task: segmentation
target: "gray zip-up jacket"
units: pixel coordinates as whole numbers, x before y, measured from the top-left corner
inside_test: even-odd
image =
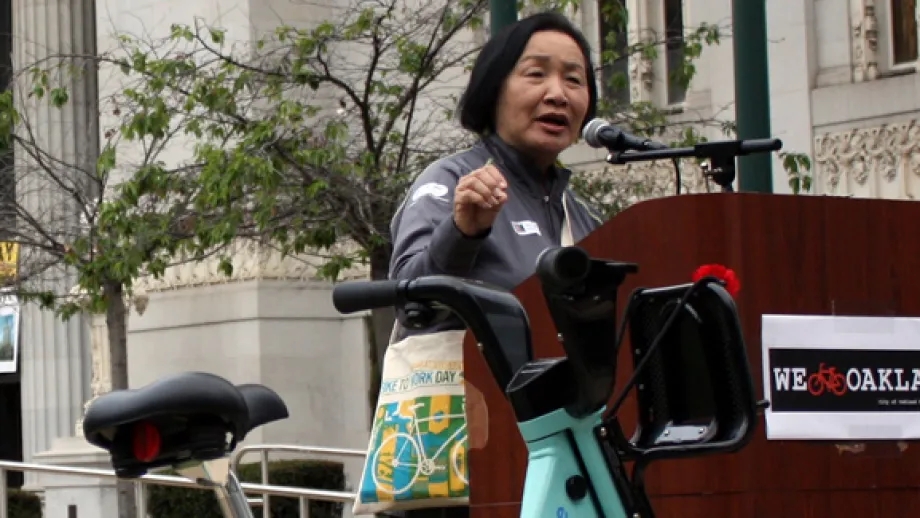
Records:
[[[578,242],[603,223],[603,218],[568,187],[571,171],[556,166],[552,180],[544,181],[545,176],[536,171],[513,149],[493,135],[485,138],[469,149],[433,162],[415,181],[391,222],[394,248],[390,266],[390,279],[405,279],[434,274],[441,274],[479,280],[512,290],[534,273],[538,256],[545,248],[560,245],[564,212],[562,199],[565,195],[574,241]],[[460,177],[484,166],[490,157],[508,182],[508,198],[488,235],[469,239],[455,226],[452,215],[454,190]],[[399,339],[413,333],[464,328],[458,319],[449,319],[423,331],[398,330]]]

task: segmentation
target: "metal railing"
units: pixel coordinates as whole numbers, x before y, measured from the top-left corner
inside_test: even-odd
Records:
[[[299,488],[267,484],[267,460],[262,465],[262,484],[241,483],[244,493],[261,495],[263,500],[251,502],[256,505],[263,505],[263,518],[270,518],[270,508],[263,504],[272,496],[299,499],[300,518],[309,518],[309,500],[338,502],[347,504],[355,501],[355,492]],[[113,470],[67,467],[41,464],[4,461],[0,460],[0,518],[9,518],[9,495],[7,485],[7,471],[42,473],[55,475],[74,476],[107,479],[118,479]],[[147,518],[146,499],[146,485],[156,485],[189,488],[211,491],[214,489],[202,486],[189,479],[178,476],[148,474],[133,480],[137,502],[137,518]],[[235,472],[239,460],[243,454],[253,451],[263,451],[263,458],[267,458],[267,451],[287,451],[332,456],[355,456],[359,450],[350,450],[278,445],[257,445],[241,448],[233,457],[232,468]],[[364,456],[366,452],[360,450],[360,456]]]
[[[241,459],[248,454],[256,453],[260,454],[261,485],[269,486],[269,452],[275,452],[294,453],[311,457],[366,458],[366,450],[307,446],[272,444],[242,446],[231,457],[230,469],[237,474]],[[260,500],[250,500],[250,505],[261,505],[263,509],[263,518],[271,518],[270,501],[271,493],[263,493]],[[300,518],[309,518],[308,503],[306,497],[300,497],[301,509]],[[7,518],[1,515],[0,518]]]

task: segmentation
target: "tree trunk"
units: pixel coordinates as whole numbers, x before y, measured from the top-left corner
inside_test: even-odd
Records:
[[[395,310],[391,307],[372,310],[369,322],[369,334],[370,342],[369,352],[370,368],[369,391],[368,395],[371,420],[373,419],[380,388],[384,355],[388,345],[395,318]],[[390,254],[389,247],[379,247],[372,252],[370,258],[371,280],[385,280],[388,275]]]
[[[107,282],[102,285],[106,303],[106,321],[109,341],[111,366],[110,377],[113,391],[128,389],[127,350],[127,320],[128,314],[122,284],[115,282]],[[136,508],[136,502],[133,482],[118,480],[117,485],[117,498],[119,518],[133,518],[137,517]]]

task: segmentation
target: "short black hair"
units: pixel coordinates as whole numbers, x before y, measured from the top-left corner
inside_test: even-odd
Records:
[[[597,100],[597,88],[589,45],[583,34],[563,15],[551,11],[536,14],[520,20],[506,27],[487,42],[480,51],[472,70],[468,84],[459,101],[458,109],[461,127],[480,135],[495,131],[496,106],[503,84],[514,68],[533,34],[543,31],[555,31],[563,33],[573,38],[580,48],[585,60],[589,94],[589,105],[582,126],[595,117]]]

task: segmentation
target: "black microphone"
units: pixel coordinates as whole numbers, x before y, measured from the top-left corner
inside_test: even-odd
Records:
[[[612,152],[618,152],[630,150],[644,151],[666,149],[670,148],[666,144],[630,134],[621,130],[603,119],[595,118],[586,125],[582,132],[582,138],[593,148],[605,148]]]

